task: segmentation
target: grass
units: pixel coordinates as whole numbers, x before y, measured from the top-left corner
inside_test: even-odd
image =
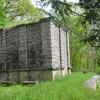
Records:
[[[20,86],[22,85],[7,87],[2,87],[1,85],[0,90],[0,100],[100,100],[100,88],[99,88],[95,91],[86,89],[84,86],[84,82],[95,74],[91,73],[84,74],[80,73],[73,73],[73,74],[66,76],[62,78],[60,78],[54,81],[48,82],[44,82],[36,85],[30,86]]]

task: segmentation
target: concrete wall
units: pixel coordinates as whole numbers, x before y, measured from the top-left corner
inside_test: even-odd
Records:
[[[20,68],[27,67],[27,58],[26,60],[27,56],[27,50],[26,46],[27,48],[26,39],[26,26],[19,26],[21,27],[12,28],[6,31],[6,63],[7,69],[18,69],[20,66]]]
[[[27,68],[27,62],[28,64],[27,57],[27,43],[26,30],[26,26],[21,26],[16,28],[18,29],[17,30],[16,35],[18,35],[18,47],[19,51],[18,49],[19,54],[19,58],[17,59],[19,59],[19,63],[18,68],[20,69]]]
[[[7,81],[16,82],[20,83],[19,82],[21,83],[25,81],[41,81],[52,80],[53,78],[52,79],[53,75],[53,72],[48,70],[30,70],[32,71],[24,70],[16,71],[18,70],[14,71],[12,71],[4,72],[0,73],[0,82]]]
[[[27,66],[31,68],[41,68],[43,66],[42,53],[42,40],[41,27],[41,23],[36,23],[38,24],[28,25],[26,27],[26,31],[27,45],[27,56],[28,54],[27,58],[28,62]]]
[[[38,69],[34,70],[35,69],[31,70],[19,70],[21,71],[16,70],[12,70],[1,72],[0,73],[0,83],[4,81],[16,82],[21,83],[25,81],[43,81],[50,80],[54,80],[59,77],[64,76],[69,73],[68,72],[68,71],[63,70],[65,69],[61,70],[36,70]]]
[[[32,80],[38,80],[38,76],[42,77],[42,79],[47,79],[46,77],[47,75],[48,79],[54,78],[56,75],[56,73],[58,77],[61,73],[63,75],[67,73],[69,73],[68,72],[67,68],[70,67],[69,53],[68,49],[69,51],[68,35],[64,30],[58,27],[51,21],[47,19],[44,19],[37,23],[33,23],[25,25],[20,25],[10,29],[6,30],[0,30],[0,69],[1,73],[5,73],[4,74],[0,74],[1,80],[3,77],[7,77],[3,79],[8,79],[10,80],[14,79],[14,82],[19,77],[20,81],[25,79],[26,81],[25,77],[29,78],[28,77],[30,76],[27,76],[27,71],[24,72],[20,71],[20,70],[24,69],[24,70],[28,69],[31,73]],[[8,69],[10,69],[13,71],[11,72],[10,70],[9,75],[7,75],[7,70],[9,71]],[[20,69],[19,72],[15,71],[14,73],[13,70],[15,70],[16,69]],[[35,70],[34,72],[34,69],[37,69],[37,71]],[[20,73],[19,76],[17,75]],[[5,72],[4,70],[5,68]]]
[[[1,29],[3,30],[0,30],[0,69],[6,69],[6,62],[5,64],[6,60],[6,42],[5,35],[7,35],[3,33],[5,33],[5,30]]]
[[[43,63],[44,65],[42,66],[50,67],[54,69],[64,68],[67,67],[65,68],[69,67],[68,65],[68,60],[67,62],[68,58],[67,47],[68,47],[67,42],[67,33],[62,29],[56,26],[53,22],[49,21],[45,22],[43,22],[41,26],[42,26],[42,50],[44,58],[44,63]]]
[[[51,39],[50,26],[50,21],[45,22],[41,23],[42,35],[42,47],[43,61],[43,67],[50,68],[52,68],[52,55],[51,51],[52,53],[51,48]]]
[[[58,27],[53,24],[55,23],[50,22],[50,26],[51,28],[50,29],[51,33],[50,31],[51,35],[51,49],[52,53],[51,51],[52,55],[52,66],[55,70],[55,68],[60,68],[61,67],[60,56],[60,49],[61,49],[60,44],[60,40],[59,36],[60,38],[59,34],[60,36],[59,32],[59,28]]]
[[[62,29],[58,27],[53,23],[51,21],[50,25],[51,23],[51,44],[52,58],[52,67],[55,68],[63,68],[68,67],[67,60],[67,41],[66,32]]]
[[[38,24],[34,24],[18,26],[10,29],[8,30],[6,30],[5,34],[3,29],[2,31],[1,29],[0,36],[0,57],[1,67],[2,65],[4,69],[4,65],[5,63],[7,67],[7,69],[21,69],[29,67],[29,68],[33,67],[37,68],[35,67],[42,67],[42,62],[43,64],[42,57],[42,46],[41,29],[41,25],[39,22]],[[5,57],[6,54],[6,59]]]

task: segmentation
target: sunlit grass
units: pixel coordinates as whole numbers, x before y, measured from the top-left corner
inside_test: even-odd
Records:
[[[54,81],[48,82],[44,82],[36,85],[30,86],[20,86],[22,85],[7,87],[2,87],[1,85],[0,90],[0,100],[100,100],[100,91],[99,87],[98,90],[94,91],[86,89],[84,86],[84,82],[95,74],[91,73],[84,74],[82,73],[73,73],[73,74],[60,78]]]

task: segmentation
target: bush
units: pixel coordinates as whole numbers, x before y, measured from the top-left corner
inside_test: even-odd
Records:
[[[99,74],[100,74],[100,67],[97,67],[96,69],[96,73]]]
[[[88,73],[90,71],[86,68],[84,68],[83,71],[83,73]]]

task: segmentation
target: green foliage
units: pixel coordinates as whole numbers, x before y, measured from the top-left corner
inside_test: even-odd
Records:
[[[78,0],[81,2],[79,3],[80,7],[82,7],[84,10],[83,14],[84,16],[82,22],[86,23],[88,21],[90,24],[92,28],[91,27],[91,31],[89,35],[82,40],[87,41],[93,46],[96,47],[100,47],[100,1],[98,0],[90,0],[92,1],[88,0]]]
[[[96,50],[97,56],[96,55],[97,66],[100,67],[100,49],[98,49]]]
[[[79,3],[82,8],[84,8],[84,14],[85,12],[84,21],[87,21],[91,24],[97,23],[97,21],[100,21],[100,12],[99,14],[100,10],[100,1],[98,0],[90,0],[92,1],[88,0],[79,0],[80,2]]]
[[[100,74],[100,67],[97,67],[96,69],[96,73],[99,74]]]
[[[80,41],[78,38],[76,39],[75,35],[71,35],[70,44],[70,49],[71,55],[70,53],[71,57],[71,64],[73,68],[71,69],[74,71],[81,71],[85,68],[92,71],[93,70],[93,66],[94,60],[93,62],[93,57],[91,56],[93,56],[92,52],[93,54],[92,48],[87,44],[85,44],[81,42]]]
[[[19,0],[18,5],[17,3],[16,8],[17,16],[14,17],[14,22],[16,19],[17,23],[21,22],[19,23],[28,23],[33,21],[34,22],[38,21],[40,18],[44,17],[44,15],[43,11],[37,8],[32,5],[31,0]]]
[[[44,17],[44,12],[42,10],[35,7],[34,6],[31,2],[31,0],[3,0],[2,2],[2,6],[0,6],[0,10],[3,6],[4,16],[8,17],[7,18],[6,26],[4,27],[9,27],[25,23],[29,23],[38,21],[39,19]],[[0,18],[3,20],[4,18],[5,17]]]
[[[91,28],[87,30],[91,30],[90,31],[88,35],[84,35],[81,37],[83,41],[88,42],[91,46],[96,47],[100,47],[100,1],[98,0],[80,0],[80,2],[76,4],[72,4],[69,3],[65,0],[41,0],[43,3],[49,5],[47,4],[51,4],[52,8],[53,9],[55,14],[53,14],[53,16],[54,18],[56,14],[56,17],[61,16],[59,17],[63,17],[63,21],[65,22],[65,21],[64,17],[67,16],[71,17],[70,16],[70,14],[74,14],[81,17],[81,24],[83,25],[87,24],[87,23],[91,25]],[[82,8],[80,12],[77,12],[72,9],[72,7],[73,5],[77,5],[81,7]]]
[[[56,81],[41,83],[36,85],[30,86],[20,86],[4,87],[0,87],[0,100],[99,100],[100,96],[100,91],[98,90],[94,91],[86,89],[84,86],[84,82],[94,75],[93,73],[84,74],[80,73],[73,73],[73,74],[66,76],[66,77],[55,80]]]
[[[4,27],[6,23],[6,16],[5,15],[3,3],[4,3],[3,0],[0,0],[0,28]]]

